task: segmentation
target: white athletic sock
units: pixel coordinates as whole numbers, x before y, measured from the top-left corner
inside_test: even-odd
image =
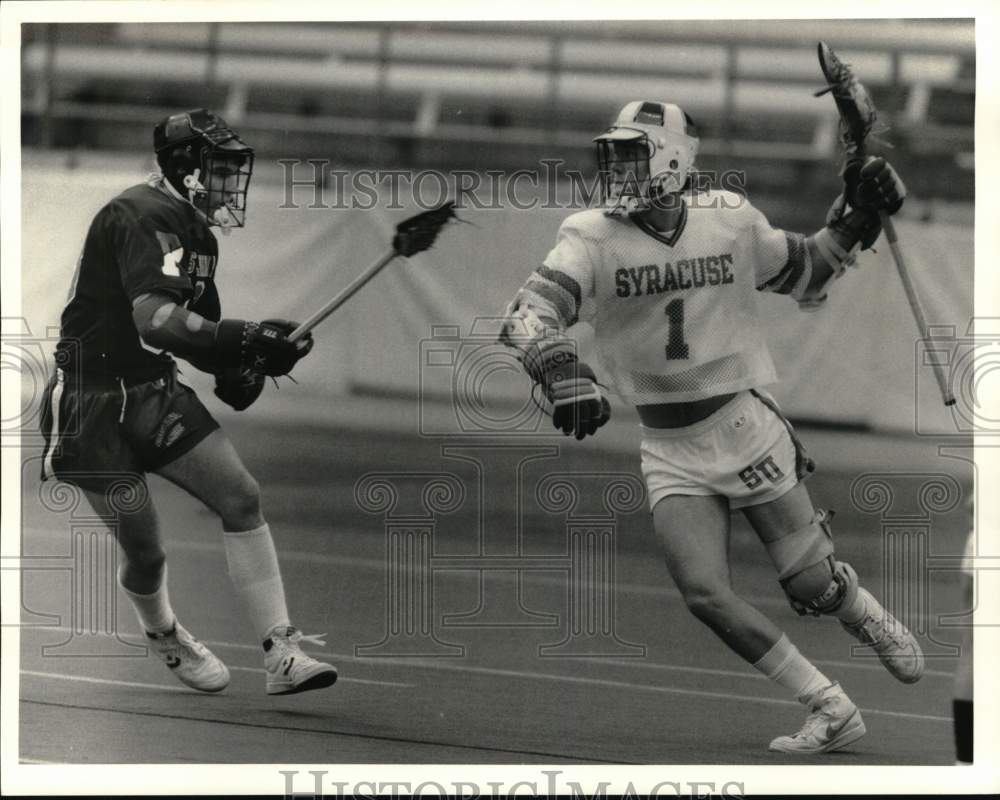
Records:
[[[859,587],[853,602],[849,605],[843,606],[832,614],[835,617],[849,625],[854,625],[861,621],[868,612],[867,602],[867,598],[871,598],[872,601],[877,603],[871,595],[864,589]]]
[[[777,643],[759,660],[753,666],[777,684],[793,692],[799,702],[808,704],[809,699],[832,682],[799,652],[783,633]]]
[[[264,523],[258,528],[243,532],[224,532],[224,541],[229,573],[233,584],[238,594],[247,607],[259,641],[263,642],[275,627],[290,625],[279,565],[268,524]]]
[[[167,585],[167,569],[165,564],[160,584],[156,591],[151,594],[138,594],[127,589],[122,582],[124,563],[118,568],[118,581],[121,588],[129,600],[144,631],[151,633],[165,633],[171,630],[175,624],[176,618],[169,601]]]

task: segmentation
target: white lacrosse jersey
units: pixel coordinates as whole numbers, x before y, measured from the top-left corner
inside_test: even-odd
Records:
[[[763,215],[742,196],[726,191],[711,191],[685,197],[685,206],[676,229],[666,236],[634,217],[610,217],[595,209],[573,214],[562,223],[555,246],[516,297],[510,308],[530,307],[542,318],[566,327],[580,320],[592,324],[600,363],[598,376],[628,402],[637,405],[698,400],[775,382],[776,372],[758,320],[755,292],[761,289],[788,294],[812,272],[803,236],[772,228]]]

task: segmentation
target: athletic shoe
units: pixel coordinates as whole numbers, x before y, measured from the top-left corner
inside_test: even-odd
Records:
[[[860,621],[854,624],[841,623],[845,630],[865,645],[872,647],[887,670],[900,681],[906,683],[914,683],[922,677],[924,670],[924,656],[918,643],[905,626],[888,613],[867,590],[859,588],[865,602],[866,614]]]
[[[197,640],[175,620],[174,628],[166,633],[146,633],[154,650],[180,681],[191,688],[206,692],[220,692],[229,684],[230,674],[224,663],[203,644]]]
[[[800,754],[818,754],[840,749],[862,737],[867,731],[858,709],[837,682],[823,689],[812,698],[808,704],[810,711],[801,730],[790,736],[777,737],[770,744],[770,749],[781,752]]]
[[[301,649],[300,642],[307,642],[321,646],[326,646],[321,637],[326,634],[314,635],[306,635],[292,626],[274,628],[271,634],[263,643],[265,653],[266,685],[268,695],[278,695],[289,694],[329,687],[336,682],[338,675],[336,668],[307,655]]]

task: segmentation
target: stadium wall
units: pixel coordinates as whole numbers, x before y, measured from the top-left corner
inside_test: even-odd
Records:
[[[468,209],[461,216],[472,224],[451,226],[433,251],[389,268],[316,332],[317,351],[295,371],[299,385],[266,402],[314,403],[360,392],[447,401],[459,393],[464,402],[489,406],[523,402],[529,383],[490,341],[495,329],[487,318],[498,316],[517,287],[551,247],[561,220],[571,212],[564,209],[506,210]],[[844,279],[838,282],[824,311],[802,314],[790,299],[761,293],[759,300],[781,383],[771,389],[790,417],[802,421],[867,426],[888,431],[912,429],[918,414],[923,430],[955,430],[951,413],[943,410],[885,240],[876,253],[866,253]],[[286,198],[280,185],[253,185],[248,227],[220,240],[220,268],[217,276],[225,316],[303,318],[385,250],[393,225],[415,209],[385,209],[388,197],[370,211],[308,207],[309,195],[296,192],[297,209],[282,208]],[[28,158],[22,169],[22,313],[35,336],[56,325],[90,219],[109,198],[144,176],[125,167],[76,167]],[[900,219],[898,228],[931,324],[954,327],[961,338],[972,319],[973,236],[971,227]],[[197,388],[206,381],[188,366],[183,375]],[[578,325],[585,353],[591,332]]]

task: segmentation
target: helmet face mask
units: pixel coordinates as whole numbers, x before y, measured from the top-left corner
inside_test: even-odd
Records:
[[[253,168],[254,153],[220,117],[203,108],[172,115],[159,123],[154,130],[154,149],[165,178],[176,191],[204,216],[210,225],[221,226],[224,230],[245,225],[247,191]]]
[[[225,228],[234,227],[243,227],[245,221],[247,192],[253,166],[253,155],[231,155],[216,151],[208,151],[204,156],[205,173],[197,176],[191,175],[195,180],[189,182],[194,191],[194,196],[189,198],[193,205],[207,217],[211,223]]]
[[[617,210],[635,211],[642,197],[648,197],[650,186],[650,172],[649,141],[645,133],[637,132],[636,138],[631,140],[598,140],[598,164],[602,193],[602,203],[608,213],[613,213]]]
[[[660,102],[634,101],[625,106],[610,129],[594,139],[598,150],[598,165],[603,206],[606,214],[636,213],[655,207],[668,207],[668,197],[684,190],[697,152],[698,142],[691,119],[677,106]]]

